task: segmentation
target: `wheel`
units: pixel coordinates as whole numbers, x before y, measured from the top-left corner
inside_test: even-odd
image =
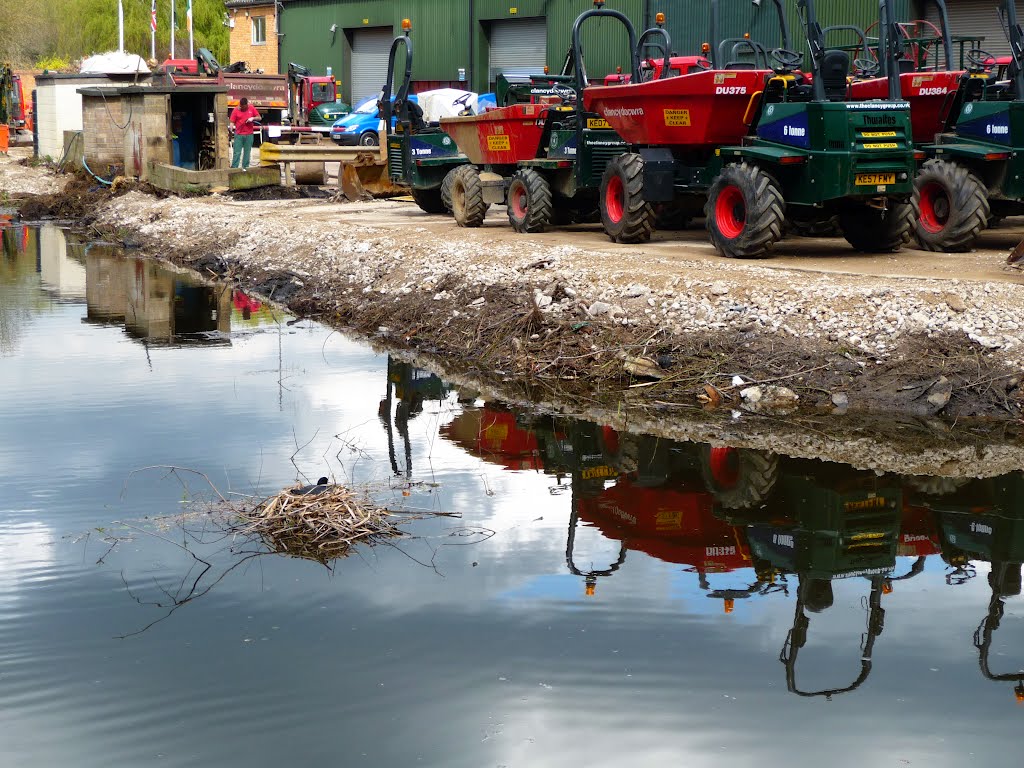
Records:
[[[981,231],[987,226],[991,214],[986,187],[981,180],[966,168],[954,162],[932,159],[924,163],[915,180],[914,202],[915,233],[922,248],[929,251],[952,252],[966,252],[972,249]]]
[[[451,170],[445,175],[440,188],[442,202],[447,213],[451,213],[452,209],[452,202],[451,187],[456,169]]]
[[[425,212],[431,214],[442,214],[447,212],[442,199],[441,189],[439,188],[423,189],[412,188],[412,195],[417,205]]]
[[[770,495],[778,478],[778,457],[775,453],[728,447],[714,447],[705,445],[701,447],[700,464],[705,486],[720,506],[726,509],[749,509],[762,505]]]
[[[457,224],[461,227],[474,228],[482,226],[489,205],[483,201],[483,191],[478,169],[471,165],[463,165],[455,169],[452,173],[451,195],[453,215]]]
[[[839,216],[831,215],[818,219],[794,218],[787,218],[787,232],[798,236],[805,237],[825,238],[842,237],[842,231],[839,225]]]
[[[654,205],[656,229],[663,231],[681,231],[686,229],[690,223],[691,217],[685,213],[681,207],[672,203],[660,203]]]
[[[643,161],[638,153],[625,153],[614,158],[607,166],[602,178],[600,192],[600,204],[601,218],[604,229],[613,242],[626,243],[648,242],[654,229],[655,210],[643,197]]]
[[[541,232],[550,224],[552,216],[552,197],[550,187],[546,179],[536,171],[528,168],[517,171],[512,178],[507,195],[508,218],[513,229],[517,232],[524,233]]]
[[[895,252],[910,240],[913,227],[913,206],[908,203],[891,202],[888,208],[883,210],[865,205],[854,205],[839,212],[839,224],[844,237],[855,250],[872,253]]]
[[[776,242],[782,237],[785,223],[785,204],[777,183],[757,166],[742,163],[726,166],[711,184],[705,208],[706,224],[712,243],[722,255],[732,258],[763,258],[769,256]]]
[[[379,146],[379,134],[375,131],[367,131],[360,135],[359,140],[359,146]]]

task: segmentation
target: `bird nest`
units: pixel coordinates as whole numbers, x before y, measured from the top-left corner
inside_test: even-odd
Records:
[[[402,535],[389,510],[376,504],[366,495],[340,485],[317,486],[315,493],[300,493],[300,486],[290,487],[252,507],[240,510],[233,531],[236,535],[260,539],[274,553],[309,559],[325,564],[334,559],[347,556],[356,543],[375,543]]]

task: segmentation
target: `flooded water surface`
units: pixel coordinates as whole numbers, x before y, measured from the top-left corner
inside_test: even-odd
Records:
[[[511,409],[308,321],[298,322],[243,294],[98,245],[75,242],[59,230],[6,227],[0,268],[0,766],[539,766],[1016,766],[1024,706],[1024,636],[1024,476],[922,478],[875,472],[752,450],[678,443],[561,417]],[[323,476],[362,488],[409,517],[406,535],[328,563],[278,555],[251,556],[253,547],[216,534],[197,502],[221,494],[234,504]]]

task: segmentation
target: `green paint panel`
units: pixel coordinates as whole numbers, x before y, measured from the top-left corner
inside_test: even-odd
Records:
[[[489,26],[496,20],[544,17],[547,21],[547,63],[552,72],[559,72],[570,44],[572,25],[580,13],[594,6],[585,0],[293,0],[285,3],[282,15],[281,63],[298,62],[321,74],[330,66],[335,76],[342,80],[341,92],[346,99],[351,96],[346,80],[351,62],[351,35],[355,29],[388,26],[398,35],[403,17],[413,23],[414,81],[457,82],[460,68],[466,70],[467,86],[478,91],[487,90]],[[710,6],[707,0],[610,0],[605,7],[623,12],[634,22],[638,34],[653,23],[656,13],[665,12],[675,53],[686,54],[698,53],[702,42],[710,40]],[[591,80],[597,80],[621,66],[628,71],[629,55],[621,25],[610,19],[588,21],[583,39],[586,64]],[[748,0],[723,0],[721,7],[721,34],[740,38],[745,32],[773,46],[781,43],[777,19],[769,0],[758,8]],[[877,19],[877,0],[818,0],[817,7],[822,25],[853,24],[868,27]],[[805,45],[793,0],[786,1],[793,48],[804,51]],[[914,16],[910,0],[897,0],[897,13],[901,18]],[[851,40],[837,36],[829,38],[829,44],[845,44]],[[332,24],[337,26],[336,34],[328,32]]]

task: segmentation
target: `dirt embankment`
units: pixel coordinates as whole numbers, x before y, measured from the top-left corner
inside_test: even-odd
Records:
[[[392,344],[433,353],[494,384],[514,383],[537,397],[613,401],[628,389],[631,398],[651,404],[704,402],[708,407],[777,411],[799,406],[957,416],[1020,416],[1023,397],[1024,335],[1020,275],[1001,267],[1006,248],[959,257],[970,279],[947,277],[948,257],[909,253],[856,259],[835,240],[797,240],[783,245],[781,258],[759,263],[733,263],[714,256],[700,232],[671,233],[646,246],[610,246],[594,224],[535,236],[514,235],[496,208],[480,230],[460,230],[447,217],[427,216],[410,204],[387,200],[347,206],[320,200],[234,200],[229,197],[161,198],[135,189],[116,196],[91,189],[87,214],[94,227],[139,244],[148,252],[263,294],[300,313],[386,339]]]

